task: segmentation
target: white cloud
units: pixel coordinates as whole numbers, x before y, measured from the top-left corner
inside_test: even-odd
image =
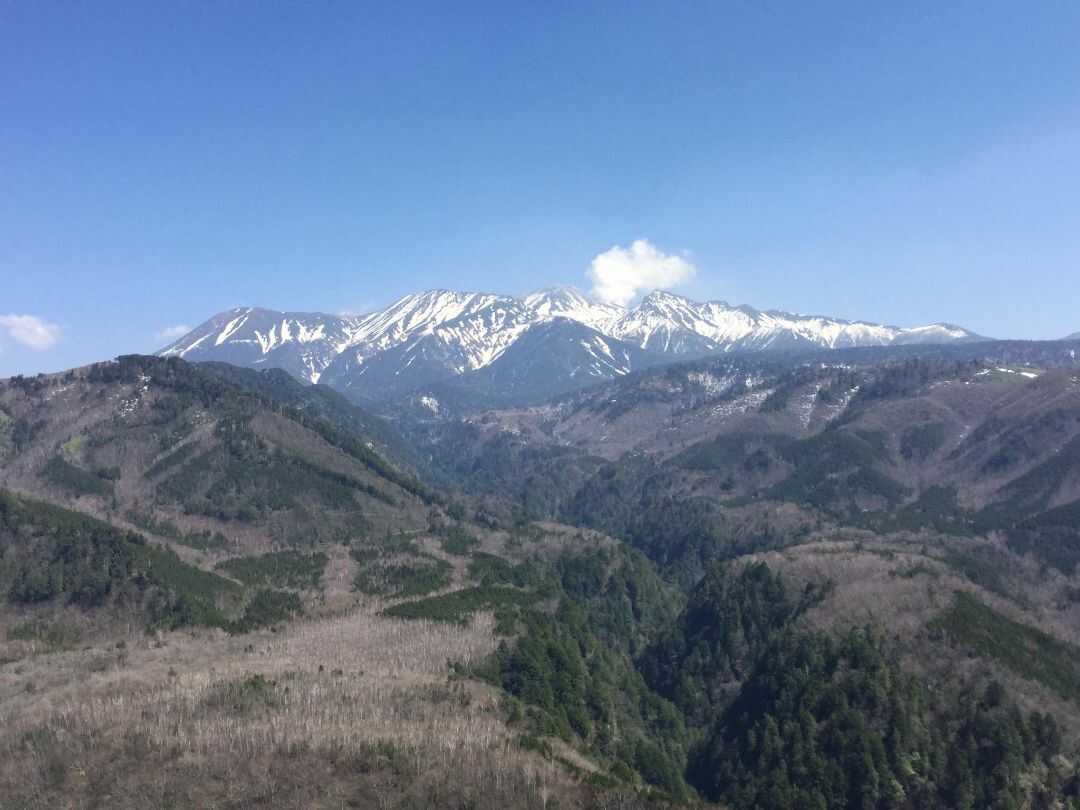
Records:
[[[61,329],[58,325],[47,322],[35,316],[9,314],[11,315],[0,315],[0,329],[4,330],[11,339],[34,350],[46,350],[55,345],[61,339]]]
[[[155,336],[158,341],[166,342],[170,343],[175,341],[192,331],[192,327],[182,324],[164,328],[157,332]]]
[[[641,291],[651,289],[667,289],[689,280],[696,271],[695,266],[682,257],[663,253],[645,239],[637,239],[627,248],[615,246],[593,258],[588,271],[588,276],[593,283],[592,292],[595,297],[607,303],[626,305]]]

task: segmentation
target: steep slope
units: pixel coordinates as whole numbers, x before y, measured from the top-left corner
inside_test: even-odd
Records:
[[[610,337],[575,320],[556,318],[532,326],[495,361],[475,371],[450,380],[444,384],[418,389],[418,395],[450,407],[454,411],[467,411],[539,400],[573,391],[595,383],[623,376],[631,372],[664,362],[663,356]]]
[[[348,347],[328,366],[324,382],[359,399],[382,400],[398,397],[419,387],[462,375],[488,365],[500,356],[534,321],[532,314],[519,300],[495,296],[437,291],[403,299],[386,311],[366,319],[352,337]]]
[[[329,391],[305,387],[283,371],[255,372],[224,365],[194,366],[176,358],[128,356],[65,373],[0,381],[0,659],[62,649],[141,627],[157,631],[204,625],[238,634],[284,622],[311,605],[337,543],[372,543],[391,532],[423,527],[442,501],[388,456],[400,443],[390,428]]]
[[[1080,357],[1064,342],[986,341],[938,346],[869,347],[790,353],[762,352],[733,353],[647,369],[526,409],[496,411],[477,417],[514,431],[537,432],[557,442],[613,459],[630,449],[667,455],[718,432],[751,431],[809,435],[840,415],[858,392],[856,385],[873,382],[874,386],[900,385],[894,374],[877,382],[874,370],[918,362],[952,372],[965,364],[980,364],[977,383],[1026,381],[1035,369],[1078,368]]]
[[[459,364],[450,367],[457,373],[481,367],[492,361],[533,318],[522,302],[510,297],[487,294],[435,290],[403,297],[386,309],[366,316],[356,326],[345,349],[359,365],[377,353],[404,344],[421,337],[433,335],[460,354]]]
[[[314,419],[324,421],[341,431],[358,437],[386,458],[405,468],[417,469],[424,462],[416,456],[413,446],[388,421],[361,408],[328,386],[305,385],[295,377],[280,369],[243,369],[226,363],[208,362],[199,365],[200,370],[207,372],[231,386],[235,386],[258,397],[295,410]]]
[[[0,489],[0,625],[4,624],[10,607],[27,618],[15,640],[43,642],[45,646],[64,647],[106,629],[110,619],[141,623],[158,630],[202,624],[241,631],[284,619],[298,611],[298,603],[286,594],[268,591],[259,599],[234,582],[181,561],[175,553],[148,542],[144,536],[67,509]]]
[[[527,295],[522,299],[526,306],[540,319],[565,318],[576,321],[605,334],[611,334],[612,325],[626,313],[625,308],[616,305],[593,301],[580,291],[571,287],[550,287]]]
[[[376,448],[389,446],[387,426],[361,417],[345,418],[343,404],[313,404],[288,392],[297,383],[249,378],[244,385],[180,360],[130,356],[60,375],[7,381],[0,392],[0,407],[4,411],[0,486],[30,493],[150,530],[168,525],[167,533],[199,546],[201,539],[222,536],[232,543],[257,548],[274,542],[301,543],[419,525],[432,495],[410,474],[399,469]],[[381,424],[378,433],[363,432],[365,424]]]
[[[259,308],[237,308],[214,316],[188,334],[158,352],[163,357],[175,356],[193,362],[214,360],[239,366],[283,369],[299,379],[315,384],[332,360],[345,348],[359,323],[354,319],[319,313],[303,313],[277,312]]]
[[[841,526],[889,534],[910,531],[984,537],[995,533],[1017,549],[1071,570],[1080,539],[1071,523],[1080,494],[1080,365],[1060,343],[957,346],[885,362],[861,349],[841,352],[836,362],[799,362],[770,355],[717,358],[628,375],[544,406],[506,408],[479,413],[464,426],[428,424],[431,458],[474,491],[525,499],[530,516],[580,522],[632,541],[660,562],[690,578],[700,574],[703,561],[757,545],[790,542]],[[1002,363],[1004,357],[1026,360],[1024,364]]]

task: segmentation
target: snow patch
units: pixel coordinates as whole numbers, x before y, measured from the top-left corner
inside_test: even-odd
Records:
[[[215,345],[219,346],[223,343],[235,332],[240,328],[247,319],[250,310],[231,320],[220,333],[215,341]]]

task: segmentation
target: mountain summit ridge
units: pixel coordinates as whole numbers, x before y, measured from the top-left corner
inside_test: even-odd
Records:
[[[653,290],[629,308],[596,300],[572,286],[548,287],[520,297],[492,293],[435,289],[405,295],[384,308],[359,315],[337,315],[315,312],[282,312],[256,307],[239,307],[218,314],[157,353],[196,361],[218,360],[252,368],[281,368],[310,384],[322,382],[361,398],[379,398],[470,374],[491,366],[536,325],[566,332],[566,341],[579,343],[573,323],[642,351],[622,353],[624,362],[596,364],[593,357],[572,358],[569,352],[558,352],[567,365],[562,374],[572,376],[578,385],[622,375],[638,367],[630,358],[648,358],[648,362],[746,350],[786,350],[962,342],[982,339],[979,335],[951,324],[937,323],[907,328],[817,315],[805,315],[733,305],[719,300],[700,302],[667,291]]]

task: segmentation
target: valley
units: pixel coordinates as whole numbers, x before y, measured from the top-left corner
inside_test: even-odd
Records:
[[[1080,528],[1080,368],[1067,345],[988,342],[951,346],[833,350],[821,355],[741,353],[667,363],[511,407],[434,409],[409,393],[376,416],[325,385],[308,385],[284,372],[134,355],[61,374],[6,380],[0,390],[1,589],[0,712],[7,734],[0,782],[17,807],[47,807],[64,797],[121,807],[174,802],[228,806],[510,806],[631,807],[641,803],[834,806],[859,791],[876,807],[991,806],[1003,792],[1028,807],[1066,807],[1079,788],[1074,763],[1080,736]],[[852,756],[870,757],[865,770],[829,770]]]

